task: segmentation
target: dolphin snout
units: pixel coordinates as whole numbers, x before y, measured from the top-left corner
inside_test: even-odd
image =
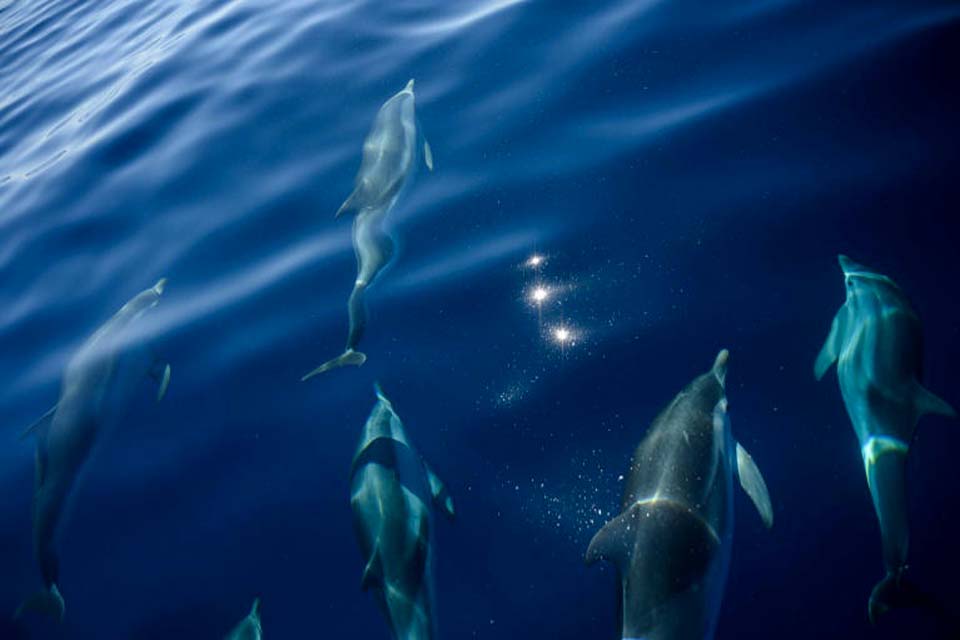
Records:
[[[163,292],[168,278],[162,277],[164,278],[160,278],[153,288],[154,292],[158,295],[161,295]]]
[[[838,261],[842,270],[845,275],[857,275],[866,276],[874,273],[872,270],[857,262],[842,253],[838,257]]]
[[[415,79],[411,78],[406,85],[404,89],[404,91],[408,91],[412,93],[413,93],[414,89]]]
[[[723,349],[718,353],[713,366],[713,372],[722,385],[725,380],[728,358],[729,360],[729,352],[727,349]]]

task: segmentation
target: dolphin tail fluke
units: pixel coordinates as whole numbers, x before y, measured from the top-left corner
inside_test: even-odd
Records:
[[[58,589],[56,584],[52,584],[48,589],[38,592],[30,597],[20,605],[14,615],[14,619],[19,618],[24,614],[30,612],[37,612],[48,616],[54,619],[58,622],[62,622],[65,606],[64,601]]]
[[[876,624],[877,620],[891,608],[897,592],[897,578],[896,574],[888,573],[873,589],[870,595],[868,603],[868,614],[871,624]]]
[[[951,405],[922,386],[917,383],[916,398],[916,405],[920,414],[935,414],[950,417],[957,417],[957,414]]]
[[[305,381],[317,375],[333,369],[348,365],[355,366],[360,366],[365,362],[366,356],[361,352],[349,349],[341,355],[322,364],[302,377],[300,381]]]
[[[868,613],[871,624],[875,624],[882,615],[894,608],[914,608],[923,610],[932,615],[942,623],[956,623],[940,603],[930,594],[903,576],[904,570],[895,571],[889,571],[886,575],[874,588],[870,596],[868,607]]]

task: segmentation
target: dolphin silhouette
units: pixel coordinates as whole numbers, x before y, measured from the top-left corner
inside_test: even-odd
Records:
[[[906,459],[918,420],[925,413],[956,416],[952,407],[920,384],[923,348],[921,323],[898,285],[888,277],[840,255],[839,262],[845,278],[846,300],[834,318],[830,332],[814,364],[814,375],[819,381],[834,362],[845,407],[859,441],[869,488],[880,526],[886,575],[873,589],[867,606],[871,622],[888,609],[918,599],[905,592],[908,584],[902,579],[907,559],[909,531],[905,475]]]
[[[732,478],[735,473],[768,528],[773,524],[773,511],[766,485],[750,454],[732,438],[724,386],[729,352],[720,351],[711,370],[700,376],[683,389],[657,417],[635,451],[627,477],[621,513],[605,525],[592,539],[585,558],[588,565],[602,559],[616,565],[621,579],[622,639],[627,640],[705,640],[713,637],[726,580],[732,544],[733,525]]]
[[[430,640],[435,637],[432,612],[433,606],[431,579],[432,548],[430,541],[432,522],[430,505],[436,505],[448,518],[454,515],[453,502],[444,484],[414,449],[392,404],[377,385],[377,401],[364,427],[362,437],[353,461],[351,475],[351,503],[355,532],[366,564],[361,581],[362,589],[372,589],[396,640]]]
[[[170,366],[152,358],[147,362],[132,356],[140,338],[130,333],[144,313],[156,306],[164,290],[166,279],[161,279],[152,287],[135,296],[83,343],[65,367],[58,403],[20,435],[24,437],[31,433],[36,435],[35,488],[33,499],[33,522],[34,546],[45,589],[27,599],[17,610],[15,618],[27,611],[39,611],[62,621],[64,602],[58,588],[59,564],[54,544],[64,506],[79,473],[108,419],[114,417],[130,399],[131,391],[129,382],[150,373],[159,383],[158,401],[165,395],[170,378]]]
[[[365,331],[367,320],[365,293],[394,255],[394,242],[383,229],[383,221],[394,206],[403,188],[416,165],[418,142],[418,124],[415,111],[414,80],[410,79],[404,88],[382,105],[364,142],[361,165],[355,180],[355,189],[336,213],[336,218],[348,211],[355,212],[352,230],[352,240],[357,262],[358,274],[348,302],[349,330],[346,347],[342,354],[322,364],[302,377],[306,380],[323,372],[346,365],[360,366],[366,361],[366,355],[356,349]],[[433,160],[429,145],[424,138],[422,146],[425,164],[432,172]]]

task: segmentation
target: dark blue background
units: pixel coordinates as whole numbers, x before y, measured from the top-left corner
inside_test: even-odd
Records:
[[[960,300],[957,59],[960,55],[960,8],[953,2],[487,2],[15,1],[0,5],[0,409],[5,444],[0,447],[0,613],[41,586],[30,546],[33,446],[15,435],[55,401],[63,365],[82,340],[132,295],[166,275],[170,284],[148,331],[174,367],[169,395],[155,406],[148,383],[118,431],[103,440],[81,479],[61,542],[65,623],[0,621],[0,638],[209,638],[223,636],[261,594],[266,638],[386,638],[374,600],[358,589],[363,563],[353,538],[347,495],[350,461],[378,379],[457,503],[458,520],[436,523],[436,583],[442,638],[604,638],[616,636],[613,570],[583,567],[585,545],[616,508],[630,453],[657,411],[725,346],[732,351],[728,388],[733,429],[763,470],[773,498],[777,523],[767,533],[746,499],[738,497],[734,554],[718,638],[935,638],[934,624],[917,612],[895,612],[874,629],[866,621],[866,597],[882,573],[879,539],[856,443],[833,374],[816,384],[811,365],[844,294],[835,255],[841,251],[892,276],[907,290],[926,326],[926,385],[959,408]],[[401,252],[372,292],[367,364],[300,384],[300,375],[340,351],[346,335],[345,304],[355,272],[347,221],[332,218],[351,187],[363,137],[379,104],[415,76],[419,116],[435,154],[436,172],[421,172],[391,217]],[[912,576],[954,609],[957,601],[960,424],[931,416],[922,420],[911,456]],[[537,277],[560,291],[539,318],[523,297]],[[561,350],[547,338],[559,321],[577,329],[577,344]],[[549,256],[539,276],[521,265],[536,250]]]

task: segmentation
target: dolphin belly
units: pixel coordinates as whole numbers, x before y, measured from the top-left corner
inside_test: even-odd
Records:
[[[863,455],[867,480],[877,517],[880,525],[885,567],[889,573],[899,571],[906,565],[909,537],[909,528],[906,483],[906,463],[908,451],[907,445],[893,438],[871,438],[863,448]]]

